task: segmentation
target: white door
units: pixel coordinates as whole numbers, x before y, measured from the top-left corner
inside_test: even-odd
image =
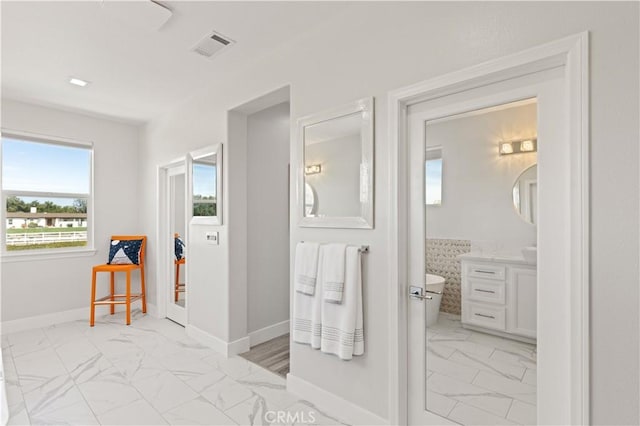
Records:
[[[182,325],[186,325],[187,321],[187,268],[186,248],[187,242],[187,214],[187,178],[185,164],[180,164],[167,169],[167,191],[166,198],[168,202],[167,206],[168,230],[164,236],[165,240],[163,245],[168,251],[163,257],[167,263],[165,270],[167,276],[165,277],[167,298],[166,317]],[[180,242],[184,242],[184,248]]]
[[[568,184],[566,169],[567,157],[566,146],[559,142],[563,136],[563,77],[552,70],[508,81],[501,82],[409,107],[408,124],[409,147],[408,196],[410,203],[408,216],[409,256],[408,285],[428,298],[429,294],[425,292],[425,178],[426,124],[430,121],[523,100],[535,98],[538,105],[537,132],[540,143],[538,147],[538,180],[541,190],[538,194],[539,210],[538,242],[539,254],[539,278],[553,277],[537,288],[539,302],[550,312],[562,308],[549,289],[552,285],[559,285],[553,271],[563,269],[557,262],[563,262],[564,247],[558,247],[557,234],[565,232],[568,225],[566,215],[558,214],[558,208],[565,206]],[[426,307],[425,298],[409,297],[408,302],[408,421],[409,425],[473,424],[484,420],[474,415],[475,408],[464,404],[465,390],[459,380],[438,384],[428,379],[430,358],[427,354],[434,348],[427,347]],[[561,362],[554,366],[553,360],[562,357],[562,349],[550,342],[547,346],[538,339],[538,365],[544,361],[549,368],[537,375],[553,383],[553,374],[559,374]],[[538,388],[537,394],[538,410],[542,404],[556,404]],[[447,181],[442,184],[442,202],[447,203]],[[443,169],[447,163],[447,153],[443,152]],[[452,370],[451,375],[461,375],[465,372]],[[440,368],[447,368],[442,362]],[[496,158],[498,153],[496,140]]]

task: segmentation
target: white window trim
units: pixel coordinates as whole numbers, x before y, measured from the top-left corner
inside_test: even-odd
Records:
[[[89,153],[90,171],[89,194],[84,194],[5,190],[0,187],[2,206],[0,210],[0,259],[3,263],[11,262],[41,260],[92,256],[98,251],[95,249],[94,192],[94,146],[93,142],[35,133],[12,129],[2,128],[0,132],[0,137],[16,138],[20,140],[87,149]],[[28,250],[9,253],[6,249],[6,199],[8,195],[18,195],[45,197],[87,198],[87,245],[76,249]],[[0,176],[2,176],[2,149],[0,149]]]

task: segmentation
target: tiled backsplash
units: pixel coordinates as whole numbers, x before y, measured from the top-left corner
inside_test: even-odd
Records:
[[[455,314],[461,314],[461,266],[457,256],[471,251],[471,240],[435,239],[427,239],[426,244],[426,272],[432,274],[441,276],[445,278],[445,287],[440,309],[440,311]]]

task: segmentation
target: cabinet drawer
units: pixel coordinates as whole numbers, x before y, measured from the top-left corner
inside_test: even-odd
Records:
[[[505,281],[493,281],[484,279],[472,278],[468,278],[468,285],[466,286],[469,300],[493,303],[504,305],[506,300],[505,295]]]
[[[499,265],[475,264],[472,263],[467,266],[467,273],[469,277],[473,277],[494,280],[504,281],[506,276],[506,270],[505,266]]]
[[[503,331],[506,329],[505,322],[505,308],[503,307],[491,306],[480,303],[466,302],[467,315],[465,315],[468,323],[479,326]]]

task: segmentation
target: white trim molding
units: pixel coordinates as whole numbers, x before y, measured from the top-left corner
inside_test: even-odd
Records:
[[[189,324],[185,328],[187,335],[202,344],[212,349],[226,357],[230,357],[242,353],[249,351],[250,347],[250,342],[249,335],[231,342],[227,342],[215,336],[214,336],[199,328]]]
[[[391,424],[408,424],[407,321],[407,262],[408,250],[407,219],[408,215],[407,136],[407,109],[411,105],[542,71],[562,67],[567,101],[562,105],[567,120],[566,127],[567,141],[571,156],[567,168],[571,184],[569,216],[571,227],[566,243],[569,248],[570,263],[566,277],[569,287],[563,291],[570,296],[567,317],[567,328],[570,332],[567,356],[570,371],[566,378],[557,378],[563,382],[562,389],[568,389],[562,399],[570,402],[568,414],[570,424],[589,424],[589,252],[589,64],[589,32],[583,32],[511,55],[438,77],[390,92],[388,98],[389,141],[391,147],[389,184],[390,192],[389,262],[390,268],[389,320],[390,328],[389,415]],[[544,413],[548,418],[555,413]]]
[[[286,320],[263,328],[249,333],[248,335],[250,342],[250,346],[252,347],[288,333],[289,333],[290,329],[290,320]]]
[[[33,329],[46,327],[73,321],[87,321],[87,327],[89,327],[89,317],[90,311],[88,306],[86,307],[58,312],[40,315],[2,322],[0,328],[1,335],[4,335]],[[158,317],[158,311],[155,305],[147,303],[147,315],[154,317]],[[116,312],[124,312],[125,308],[123,305],[116,305]],[[106,314],[98,317],[98,319],[109,316]]]
[[[321,409],[331,413],[339,413],[340,417],[338,420],[342,423],[353,425],[386,425],[390,423],[387,420],[369,411],[319,387],[290,373],[287,376],[287,391],[315,404]]]
[[[86,320],[87,322],[87,326],[89,326],[89,307],[87,307],[29,317],[8,321],[3,321],[1,325],[1,331],[3,335],[44,327],[71,321]]]

